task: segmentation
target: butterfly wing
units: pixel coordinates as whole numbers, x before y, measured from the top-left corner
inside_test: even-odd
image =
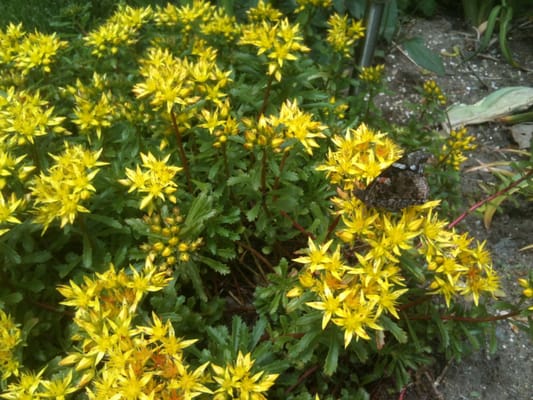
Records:
[[[365,190],[356,190],[355,195],[363,201],[367,206],[381,208],[391,211],[398,211],[408,206],[422,204],[428,200],[429,188],[427,181],[423,173],[423,166],[430,155],[422,151],[415,151],[404,156],[395,162],[381,173]]]

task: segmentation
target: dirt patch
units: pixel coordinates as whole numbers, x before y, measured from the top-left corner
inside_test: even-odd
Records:
[[[465,55],[475,48],[475,32],[466,28],[461,20],[442,15],[432,20],[414,19],[403,26],[401,35],[407,37],[417,36],[423,38],[427,47],[442,55],[447,74],[441,77],[426,75],[401,52],[400,48],[393,46],[385,58],[389,87],[399,95],[391,98],[389,94],[384,94],[378,99],[385,114],[391,121],[400,122],[410,117],[410,111],[405,107],[406,101],[417,101],[419,95],[414,88],[430,77],[437,82],[451,103],[461,103],[472,104],[499,88],[511,86],[533,86],[533,73],[522,71],[511,66],[502,59],[497,43],[487,53],[465,62],[460,56],[451,56],[458,47]],[[525,334],[517,329],[511,320],[497,323],[498,350],[492,355],[486,350],[474,353],[461,360],[454,360],[424,375],[426,381],[430,381],[431,390],[408,390],[404,395],[403,399],[488,400],[533,400],[533,345]],[[505,205],[502,213],[496,215],[489,230],[484,228],[479,215],[469,217],[457,228],[467,230],[478,239],[486,241],[493,255],[494,266],[501,276],[503,288],[511,300],[521,292],[516,282],[517,278],[524,277],[533,266],[533,252],[522,252],[518,249],[533,242],[533,203],[523,200],[514,205],[510,202]],[[517,148],[505,126],[494,124],[484,124],[468,128],[469,132],[477,137],[478,148],[465,165],[465,171],[481,162],[516,159],[517,155],[505,150]],[[509,43],[516,60],[531,71],[533,70],[533,23],[510,32]],[[465,172],[462,189],[465,200],[465,208],[486,196],[480,188],[480,182],[495,182],[494,177],[487,173],[477,171],[473,173]]]

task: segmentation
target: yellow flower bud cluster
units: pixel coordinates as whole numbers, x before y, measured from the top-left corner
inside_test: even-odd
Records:
[[[467,135],[467,129],[464,127],[457,130],[452,130],[448,139],[442,147],[441,154],[439,158],[439,162],[449,164],[454,170],[459,170],[462,163],[468,159],[464,154],[464,152],[473,150],[478,146],[474,142],[476,137]]]
[[[447,100],[443,93],[441,89],[434,80],[426,80],[423,85],[423,91],[424,97],[428,103],[435,103],[441,105],[446,105]]]
[[[519,278],[518,281],[519,285],[523,288],[523,293],[522,291],[523,296],[527,298],[528,299],[532,299],[533,297],[533,281],[531,278],[530,280],[522,278]],[[527,308],[532,311],[533,311],[533,305]]]
[[[174,207],[170,216],[162,217],[156,213],[145,217],[145,221],[150,228],[151,233],[154,238],[151,243],[142,245],[142,248],[152,259],[157,260],[160,268],[164,270],[175,267],[180,262],[188,262],[191,256],[203,243],[203,238],[198,238],[192,241],[183,239],[181,231],[183,221],[183,217],[180,213],[179,208]]]
[[[364,82],[369,83],[376,84],[380,83],[383,77],[384,67],[383,63],[379,65],[367,67],[363,67],[359,75],[359,79]]]

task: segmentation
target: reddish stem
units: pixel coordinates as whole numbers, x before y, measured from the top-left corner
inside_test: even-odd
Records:
[[[178,151],[180,158],[185,174],[187,182],[187,186],[190,193],[192,193],[192,188],[190,172],[187,159],[182,140],[182,136],[177,123],[175,115],[173,111],[171,111],[170,114],[173,127],[176,137]]]
[[[464,219],[465,219],[468,214],[485,204],[504,194],[521,183],[523,181],[529,178],[533,173],[533,169],[527,173],[519,179],[502,189],[490,196],[476,203],[458,217],[448,225],[448,229],[451,229]]]
[[[317,238],[313,235],[313,234],[309,232],[303,227],[294,220],[289,214],[282,210],[280,210],[280,214],[286,218],[291,221],[293,227],[299,231],[304,235],[314,240]]]
[[[513,311],[506,314],[500,315],[494,316],[496,315],[491,315],[484,317],[464,317],[452,315],[444,315],[438,317],[442,320],[448,320],[466,322],[472,323],[491,322],[507,319],[520,314],[520,311]],[[413,320],[430,320],[432,316],[426,315],[422,315],[416,316],[409,316],[408,319]]]
[[[319,369],[319,365],[315,365],[307,370],[301,375],[296,383],[288,388],[285,393],[288,394],[292,392],[295,388],[299,386],[302,382]]]

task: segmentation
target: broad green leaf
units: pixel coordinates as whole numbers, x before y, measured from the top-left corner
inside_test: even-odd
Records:
[[[425,69],[433,72],[441,76],[445,74],[444,66],[440,57],[438,54],[432,51],[425,46],[422,39],[417,37],[411,39],[404,42],[403,46],[409,55],[416,64]]]

